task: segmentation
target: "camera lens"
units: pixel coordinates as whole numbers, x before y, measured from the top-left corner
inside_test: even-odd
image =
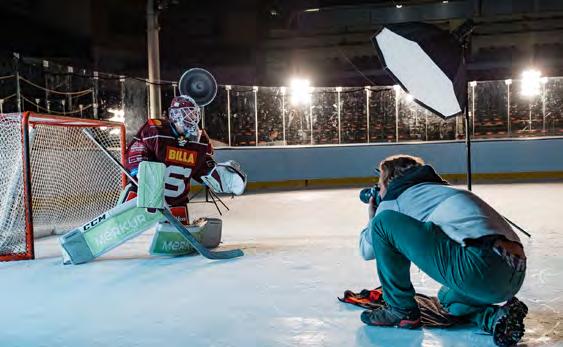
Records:
[[[372,188],[365,188],[360,191],[359,197],[362,202],[368,204],[370,199],[372,196]]]

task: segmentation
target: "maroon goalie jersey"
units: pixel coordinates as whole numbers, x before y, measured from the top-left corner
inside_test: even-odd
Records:
[[[190,188],[190,182],[192,178],[199,181],[201,176],[206,174],[209,170],[208,162],[212,160],[213,150],[207,134],[203,131],[199,142],[190,142],[179,137],[168,120],[160,119],[151,119],[141,128],[128,146],[126,152],[126,167],[133,176],[137,175],[140,162],[145,161],[163,162],[166,166],[165,198],[168,205],[173,206],[185,205],[188,201],[188,196]]]

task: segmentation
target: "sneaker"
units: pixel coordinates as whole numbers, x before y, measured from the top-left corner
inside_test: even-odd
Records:
[[[515,297],[513,297],[504,305],[500,307],[496,314],[493,324],[493,331],[492,331],[494,343],[498,346],[514,346],[520,341],[524,334],[525,330],[524,323],[523,321],[528,312],[527,306]]]
[[[421,315],[418,307],[414,309],[408,310],[396,309],[386,305],[382,307],[374,310],[366,310],[361,315],[361,319],[365,324],[375,326],[392,326],[402,328],[413,329],[421,326]]]

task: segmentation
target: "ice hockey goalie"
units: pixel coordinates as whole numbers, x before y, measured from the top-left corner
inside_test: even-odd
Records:
[[[166,165],[165,196],[166,203],[170,206],[172,212],[184,225],[189,223],[187,207],[191,178],[207,186],[217,193],[232,193],[238,195],[243,194],[246,184],[246,176],[237,163],[232,161],[217,164],[213,158],[213,149],[206,132],[198,127],[200,116],[200,109],[191,97],[183,95],[174,98],[168,111],[168,119],[151,119],[141,128],[128,146],[126,152],[126,168],[132,176],[136,176],[139,164],[143,161],[150,161],[161,162]],[[121,200],[126,201],[136,196],[136,186],[128,185],[123,194]],[[173,230],[161,223],[157,228],[157,233],[164,230]],[[205,237],[202,241],[206,247],[215,247],[217,244],[205,244]],[[213,243],[218,242],[218,237],[211,237]]]

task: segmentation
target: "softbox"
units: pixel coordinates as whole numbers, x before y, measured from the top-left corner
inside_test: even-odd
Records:
[[[426,23],[401,23],[382,27],[373,35],[372,40],[381,62],[385,69],[395,81],[399,85],[414,98],[415,102],[444,118],[452,117],[461,113],[466,105],[467,85],[462,45],[448,32]]]

